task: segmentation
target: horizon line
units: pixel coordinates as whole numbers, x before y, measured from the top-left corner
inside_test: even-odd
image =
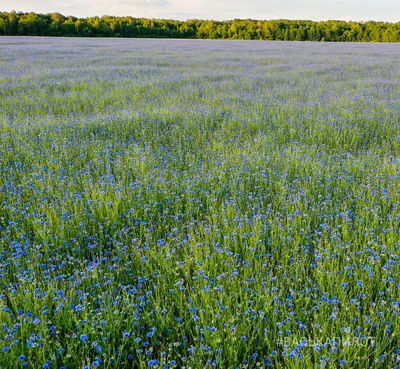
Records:
[[[28,14],[30,13],[48,15],[55,14],[59,14],[65,17],[71,17],[79,19],[85,19],[99,17],[97,18],[110,17],[121,18],[126,17],[130,17],[136,19],[160,20],[177,21],[183,22],[192,21],[201,21],[224,22],[230,22],[236,20],[243,21],[247,20],[258,21],[300,21],[323,22],[335,21],[336,22],[344,22],[365,23],[370,22],[395,24],[400,23],[400,20],[396,21],[376,20],[372,19],[364,20],[338,19],[328,18],[330,19],[318,19],[320,20],[301,18],[250,18],[252,17],[237,18],[237,17],[228,19],[220,20],[215,19],[211,18],[188,18],[184,19],[172,18],[160,18],[140,16],[126,15],[116,15],[108,14],[84,16],[79,16],[71,14],[64,14],[58,11],[47,12],[23,11],[13,9],[9,11],[5,10],[0,10],[0,13],[5,13]]]

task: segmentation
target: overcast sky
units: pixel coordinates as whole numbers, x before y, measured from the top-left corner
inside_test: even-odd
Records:
[[[395,22],[400,21],[400,0],[334,0],[330,1],[314,0],[200,0],[63,0],[59,1],[49,0],[0,0],[0,10],[9,11],[13,10],[26,12],[31,11],[42,13],[57,12],[67,15],[74,15],[79,17],[109,15],[157,18],[178,19],[183,20],[196,18],[201,19],[209,19],[224,20],[236,18],[271,19],[305,19],[318,20],[337,19],[361,21],[372,20],[379,20]]]

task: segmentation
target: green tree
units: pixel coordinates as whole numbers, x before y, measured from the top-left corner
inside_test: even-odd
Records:
[[[365,23],[361,22],[329,21],[318,22],[299,20],[274,20],[264,21],[248,19],[236,19],[220,22],[209,20],[189,20],[185,22],[174,20],[106,16],[85,18],[67,17],[59,13],[44,14],[14,12],[0,12],[0,35],[27,35],[36,36],[40,35],[63,36],[151,37],[197,38],[226,39],[251,39],[274,40],[319,41],[347,41],[400,42],[400,23],[390,23],[369,21]]]
[[[46,21],[43,16],[30,12],[32,13],[22,14],[18,22],[18,33],[21,35],[27,35],[34,36],[45,35],[48,26]]]
[[[1,13],[0,14],[0,34],[4,35],[8,35],[7,34],[9,23],[9,19],[5,14]]]

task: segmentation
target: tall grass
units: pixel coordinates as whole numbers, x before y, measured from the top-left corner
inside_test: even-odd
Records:
[[[395,45],[132,40],[1,38],[0,53],[0,368],[265,368],[396,368],[399,364],[399,328],[400,125],[400,49]]]

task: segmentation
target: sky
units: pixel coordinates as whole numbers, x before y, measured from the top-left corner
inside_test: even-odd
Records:
[[[62,0],[58,1],[50,0],[0,0],[0,11],[15,11],[44,13],[59,12],[65,15],[72,15],[80,17],[109,15],[173,19],[181,20],[192,19],[204,19],[227,20],[236,18],[269,19],[292,19],[325,20],[329,19],[363,21],[371,20],[395,22],[400,21],[400,0],[333,0],[329,1],[315,0],[188,0]]]

